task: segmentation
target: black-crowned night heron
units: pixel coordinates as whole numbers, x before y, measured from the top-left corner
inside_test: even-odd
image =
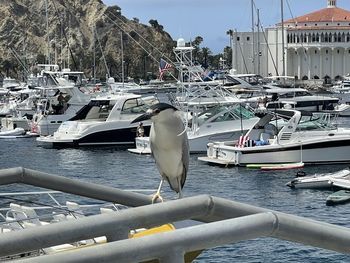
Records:
[[[167,180],[172,190],[176,191],[181,199],[182,195],[182,189],[185,183],[189,164],[189,147],[187,133],[179,112],[176,108],[171,105],[164,103],[158,103],[149,108],[146,113],[133,120],[132,123],[139,122],[146,120],[151,119],[152,123],[150,134],[150,147],[158,169],[162,178],[157,191],[152,200],[153,202],[158,198],[162,200],[160,193],[161,188],[164,180]]]

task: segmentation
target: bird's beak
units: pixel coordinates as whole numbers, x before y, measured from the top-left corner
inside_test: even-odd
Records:
[[[147,112],[133,120],[131,123],[135,123],[145,121],[151,119],[152,116],[154,115],[152,111],[147,111]]]

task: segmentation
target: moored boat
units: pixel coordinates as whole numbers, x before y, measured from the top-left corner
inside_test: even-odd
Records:
[[[153,96],[140,98],[142,96],[129,93],[123,94],[112,94],[91,99],[90,103],[82,108],[75,116],[68,121],[62,123],[57,131],[51,136],[42,136],[37,138],[38,146],[51,147],[71,147],[109,145],[133,145],[136,132],[137,124],[131,124],[131,121],[146,111],[150,105],[158,102],[157,98]],[[148,135],[150,128],[150,123],[144,123],[145,134]]]
[[[334,173],[318,174],[313,175],[311,176],[299,177],[292,180],[286,184],[288,186],[292,188],[330,188],[334,186],[332,182],[342,179],[348,181],[350,185],[350,170],[348,169],[344,169]]]
[[[350,202],[350,191],[348,190],[340,190],[338,191],[333,193],[327,197],[326,201],[326,205],[330,206],[333,205],[344,204]]]
[[[226,141],[209,143],[207,149],[207,156],[197,158],[200,160],[214,164],[246,166],[248,164],[258,164],[271,163],[276,164],[301,162],[308,164],[343,163],[350,161],[350,128],[340,128],[335,123],[335,117],[328,113],[313,113],[301,111],[285,109],[281,109],[273,112],[268,112],[262,115],[259,121],[244,136],[242,141]]]

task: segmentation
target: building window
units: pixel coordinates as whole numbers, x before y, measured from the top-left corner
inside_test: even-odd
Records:
[[[326,27],[327,26],[330,24],[326,23]]]
[[[247,41],[250,41],[250,37],[247,37]]]
[[[317,54],[317,50],[315,50],[315,54]]]
[[[350,50],[348,50],[349,55],[350,54]]]
[[[340,50],[337,50],[338,55],[340,52]]]
[[[306,24],[303,26],[307,26],[307,24]]]
[[[314,25],[317,26],[317,24]]]
[[[336,24],[339,26],[340,26],[340,23]]]
[[[328,54],[328,50],[326,50],[325,53]]]
[[[240,41],[240,37],[237,37],[237,41]]]

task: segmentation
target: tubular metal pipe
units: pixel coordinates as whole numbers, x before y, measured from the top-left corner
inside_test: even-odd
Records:
[[[22,177],[24,173],[24,169],[21,167],[16,167],[18,168],[0,169],[0,185],[4,185],[9,184],[16,183],[20,182]]]
[[[184,255],[185,251],[196,251],[221,245],[264,236],[268,236],[275,232],[277,219],[272,212],[259,214],[200,225],[152,235],[109,243],[102,245],[91,247],[76,251],[63,252],[58,254],[26,259],[17,262],[35,263],[48,262],[54,263],[57,262],[74,263],[83,262],[87,263],[100,262],[137,262],[164,258],[164,255],[171,255],[177,258]]]
[[[114,233],[122,233],[130,230],[144,227],[149,228],[171,222],[181,221],[193,217],[203,216],[208,213],[208,207],[210,207],[211,198],[207,196],[199,196],[197,197],[185,198],[178,200],[123,210],[114,214],[104,214],[91,216],[84,218],[31,228],[0,234],[0,256],[10,255],[53,246],[65,243],[71,243],[82,240],[103,236],[110,236]]]
[[[55,190],[87,197],[105,201],[117,203],[132,207],[146,205],[152,202],[151,196],[118,189],[115,188],[77,180],[33,170],[19,167],[20,168],[15,168],[0,170],[0,185],[15,183],[22,183],[45,188]]]
[[[336,251],[342,253],[350,254],[350,229],[308,219],[286,214],[278,213],[279,221],[279,230],[272,236],[277,238],[300,243],[330,250]]]

